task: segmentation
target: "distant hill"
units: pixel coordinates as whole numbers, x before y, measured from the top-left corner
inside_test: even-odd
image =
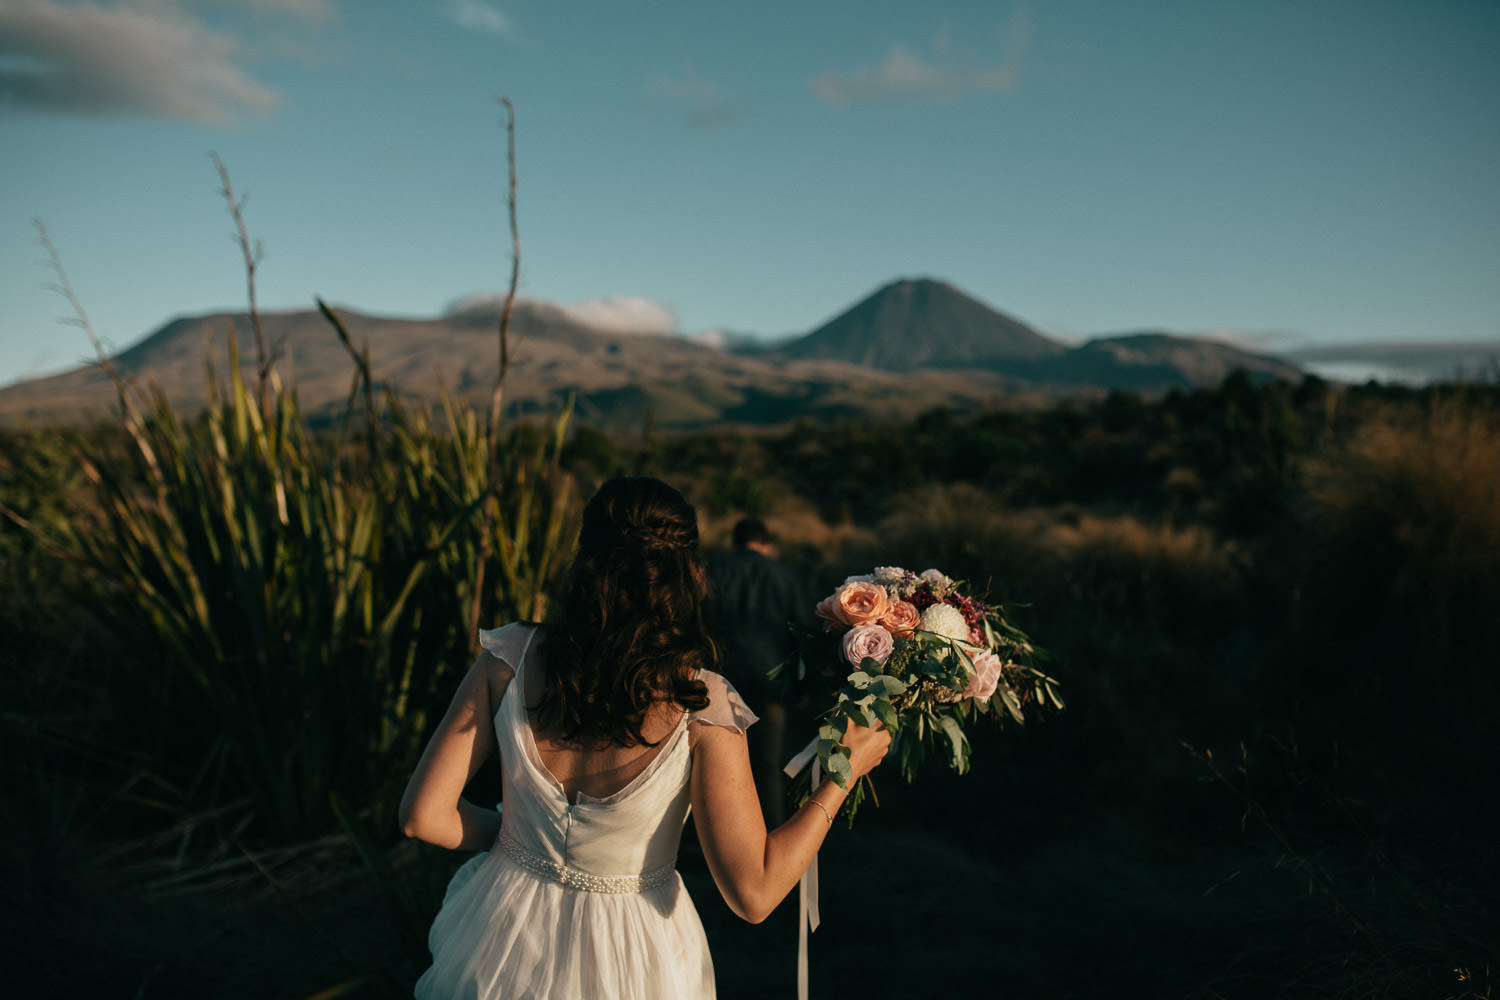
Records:
[[[1213,341],[1155,333],[1103,338],[1070,348],[940,282],[923,279],[891,283],[807,335],[776,346],[731,333],[715,340],[593,328],[562,307],[533,300],[518,300],[512,317],[511,370],[504,397],[512,414],[554,412],[573,393],[580,418],[611,429],[689,428],[720,424],[765,425],[846,418],[902,419],[939,406],[958,413],[1119,389],[1153,393],[1175,387],[1212,387],[1238,366],[1258,378],[1301,378],[1298,367]],[[487,407],[497,368],[498,306],[489,301],[431,319],[385,317],[339,310],[357,348],[367,349],[377,386],[416,404],[438,405],[445,390],[471,406]],[[238,340],[241,367],[253,372],[256,354],[249,319],[244,313],[220,313],[175,319],[114,359],[119,371],[136,386],[156,385],[180,410],[192,411],[206,400],[206,370],[222,381],[228,370],[231,331]],[[327,321],[315,310],[263,313],[263,329],[282,381],[295,384],[302,410],[315,420],[334,418],[346,404],[354,365]],[[115,398],[113,386],[100,366],[89,367],[0,389],[0,420],[8,424],[89,420],[108,416]]]
[[[1243,369],[1256,381],[1280,380],[1299,381],[1303,373],[1295,364],[1273,357],[1252,353],[1220,341],[1176,336],[1158,332],[1146,332],[1093,339],[1058,356],[1006,370],[1039,386],[1092,385],[1100,388],[1148,393],[1217,385],[1234,370]]]
[[[1062,354],[1065,346],[1045,337],[1024,324],[981,303],[945,283],[929,279],[900,280],[882,288],[806,336],[784,345],[776,352],[787,359],[836,359],[889,371],[908,371],[918,368],[988,367],[1005,362],[1046,358]]]

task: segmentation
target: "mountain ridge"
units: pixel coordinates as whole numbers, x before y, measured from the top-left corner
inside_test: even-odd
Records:
[[[1236,366],[1258,379],[1302,377],[1298,367],[1221,343],[1157,332],[1096,339],[1071,348],[933,278],[891,281],[805,336],[774,346],[724,350],[686,336],[594,328],[565,309],[539,300],[518,299],[511,315],[511,369],[506,388],[507,405],[518,414],[553,411],[572,393],[581,418],[611,427],[689,428],[721,423],[756,425],[859,417],[901,418],[940,406],[958,412],[1122,389],[1141,392],[1216,385]],[[386,317],[338,308],[357,349],[368,350],[375,382],[409,401],[436,405],[444,392],[479,408],[487,407],[498,366],[498,305],[490,302],[429,319]],[[249,317],[242,311],[176,317],[113,359],[121,374],[136,385],[156,385],[176,407],[193,411],[207,399],[205,365],[221,380],[229,368],[229,344],[236,340],[241,368],[252,371],[256,361]],[[262,329],[282,380],[295,385],[302,408],[313,419],[332,417],[344,407],[355,364],[317,310],[286,310],[261,314]],[[103,367],[94,365],[0,389],[0,422],[17,423],[99,419],[107,414],[116,393]]]

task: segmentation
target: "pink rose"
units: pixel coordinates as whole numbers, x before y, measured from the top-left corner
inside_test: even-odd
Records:
[[[889,600],[883,587],[864,581],[852,581],[842,585],[833,594],[818,605],[817,615],[844,626],[854,626],[878,623],[888,610]]]
[[[974,656],[972,662],[972,674],[964,691],[966,697],[981,700],[990,698],[997,688],[1003,664],[1002,658],[987,650]]]
[[[868,657],[883,665],[894,650],[894,641],[890,633],[879,625],[872,625],[855,626],[843,638],[842,646],[844,655],[848,662],[857,667]]]
[[[921,615],[914,605],[905,600],[892,603],[880,623],[893,635],[907,637],[912,635],[921,622]]]

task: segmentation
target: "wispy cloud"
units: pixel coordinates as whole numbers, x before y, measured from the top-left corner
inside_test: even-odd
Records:
[[[902,42],[893,43],[883,61],[849,70],[830,70],[813,79],[808,86],[815,97],[831,107],[842,109],[860,105],[908,101],[943,102],[974,94],[1013,92],[1019,82],[1022,58],[1030,39],[1029,20],[1024,10],[1019,8],[1010,25],[1001,33],[996,52],[979,55],[954,50],[947,27],[940,30],[926,52],[918,52]]]
[[[690,67],[673,76],[657,76],[647,85],[647,95],[655,102],[661,102],[685,110],[689,127],[701,129],[724,127],[734,124],[743,117],[743,111],[718,85],[703,79]]]
[[[618,296],[558,306],[566,315],[578,322],[600,331],[619,334],[671,334],[677,330],[677,316],[670,308],[646,298],[631,296]]]
[[[499,9],[481,0],[450,0],[448,7],[448,15],[453,22],[461,27],[512,39],[516,38],[514,27],[509,16]]]
[[[574,322],[602,332],[620,335],[668,335],[677,332],[677,316],[671,308],[647,298],[635,296],[615,296],[565,304],[518,295],[516,303],[560,314]],[[457,299],[445,308],[445,314],[450,316],[477,310],[500,310],[506,297],[498,293],[482,293]]]
[[[235,126],[245,114],[265,114],[279,103],[278,93],[252,76],[247,66],[252,54],[242,38],[211,27],[183,7],[163,0],[135,0],[108,5],[92,2],[62,3],[57,0],[0,0],[0,109],[87,116],[143,115],[221,126]],[[327,0],[249,0],[239,6],[261,13],[290,14],[309,22],[331,18],[334,6]]]

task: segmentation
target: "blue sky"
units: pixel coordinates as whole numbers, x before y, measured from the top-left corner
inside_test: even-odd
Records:
[[[1500,336],[1500,2],[1070,0],[714,4],[478,0],[0,0],[0,384],[73,367],[89,350],[56,291],[31,219],[42,219],[96,328],[116,349],[129,346],[175,315],[243,307],[244,276],[209,151],[224,159],[263,253],[257,284],[263,308],[309,308],[314,296],[371,313],[433,317],[464,297],[503,290],[510,275],[500,94],[516,105],[523,294],[573,306],[600,321],[691,333],[720,329],[770,336],[809,331],[889,280],[935,276],[1053,336],[1070,339],[1142,329],[1234,335],[1271,348],[1370,340],[1478,340]]]

